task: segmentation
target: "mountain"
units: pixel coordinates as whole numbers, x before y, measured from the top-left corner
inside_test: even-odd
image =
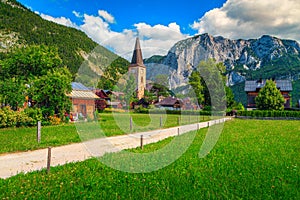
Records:
[[[120,57],[99,45],[89,38],[86,34],[79,30],[61,25],[42,19],[40,16],[29,10],[21,4],[14,0],[0,0],[0,59],[5,57],[6,53],[15,48],[27,45],[42,45],[53,46],[57,48],[60,56],[63,60],[63,64],[67,66],[73,75],[78,75],[77,77],[85,84],[89,86],[94,86],[99,78],[98,75],[104,73],[105,67],[111,64],[115,60]],[[121,60],[127,65],[128,62],[124,59]],[[90,60],[93,60],[98,59],[97,63]],[[118,68],[113,70],[118,71]]]
[[[232,86],[250,79],[268,78],[287,79],[298,79],[300,74],[300,46],[298,42],[291,40],[287,40],[281,39],[267,35],[265,35],[257,39],[241,40],[231,40],[220,36],[214,37],[208,34],[202,34],[178,42],[171,48],[166,56],[154,56],[145,60],[147,68],[148,79],[152,79],[159,73],[159,69],[163,69],[164,73],[169,75],[169,83],[171,88],[184,87],[188,81],[188,78],[194,68],[195,69],[201,60],[205,60],[209,58],[213,58],[218,62],[222,62],[226,67],[228,78],[228,85]]]

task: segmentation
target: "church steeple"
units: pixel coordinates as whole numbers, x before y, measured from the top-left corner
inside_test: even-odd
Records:
[[[143,62],[142,52],[139,39],[137,36],[132,58],[131,63],[129,66],[128,71],[135,77],[136,83],[136,88],[137,98],[140,99],[144,97],[144,92],[146,85],[146,68]]]
[[[142,52],[141,50],[139,38],[137,36],[135,46],[133,53],[132,59],[131,62],[130,67],[136,66],[145,67],[143,61]]]

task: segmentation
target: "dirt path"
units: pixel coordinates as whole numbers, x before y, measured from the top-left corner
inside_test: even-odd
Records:
[[[116,152],[125,149],[134,148],[140,146],[141,136],[143,134],[143,144],[154,143],[169,137],[199,129],[211,125],[229,120],[231,118],[222,118],[224,119],[212,120],[213,121],[199,123],[164,129],[132,134],[111,137],[96,139],[82,143],[78,143],[62,146],[52,148],[51,155],[51,166],[55,166],[73,162],[83,161],[94,156],[101,156],[108,152]],[[32,151],[7,154],[0,156],[0,178],[7,178],[22,172],[25,173],[46,168],[47,164],[47,159],[48,149],[41,149]]]

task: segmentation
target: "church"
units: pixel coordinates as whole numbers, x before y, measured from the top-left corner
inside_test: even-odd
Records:
[[[136,89],[137,97],[139,100],[143,98],[144,96],[144,91],[146,87],[146,67],[143,62],[142,52],[139,39],[137,36],[136,40],[132,58],[131,63],[128,68],[128,72],[134,76],[136,81]]]

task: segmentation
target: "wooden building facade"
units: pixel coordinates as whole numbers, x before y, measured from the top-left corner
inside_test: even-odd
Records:
[[[255,98],[256,98],[261,88],[265,86],[266,80],[258,80],[256,81],[246,81],[245,84],[245,91],[247,94],[247,108],[251,109],[256,108]],[[289,80],[275,80],[276,86],[280,91],[285,100],[284,105],[285,108],[290,108],[291,98],[289,94],[292,90],[292,82]]]
[[[86,87],[82,84],[77,82],[72,82],[72,92],[66,95],[70,97],[70,98],[72,102],[71,119],[72,121],[72,119],[75,121],[81,118],[85,118],[90,117],[88,118],[94,119],[95,106],[95,102],[96,100],[100,100],[100,97],[99,97]]]

